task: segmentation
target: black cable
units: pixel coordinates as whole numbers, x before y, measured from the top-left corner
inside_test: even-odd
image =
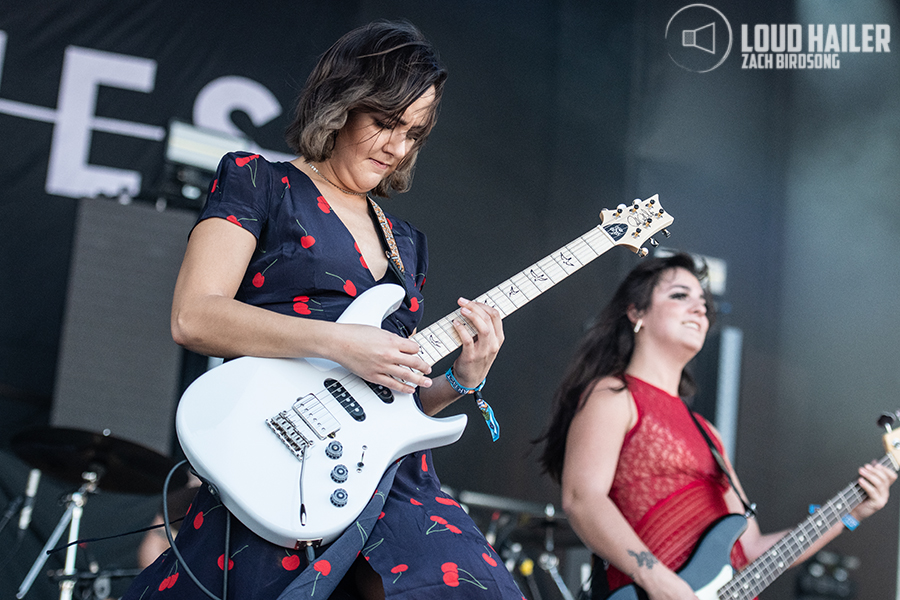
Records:
[[[176,557],[177,561],[187,575],[198,587],[203,593],[213,600],[222,600],[206,588],[193,573],[187,564],[174,542],[174,538],[172,534],[168,514],[167,498],[168,492],[168,488],[171,478],[177,469],[189,461],[185,459],[176,464],[170,471],[165,480],[163,488],[163,517],[166,535],[170,546]],[[226,554],[225,558],[224,569],[227,574],[228,568],[228,557]]]
[[[47,555],[66,549],[70,546],[78,544],[99,542],[100,541],[105,541],[134,534],[141,533],[164,527],[165,523],[145,527],[122,533],[96,538],[82,538],[66,544],[55,547],[47,551]],[[184,520],[186,517],[180,517],[171,521],[173,524]]]
[[[228,577],[230,554],[230,544],[231,522],[231,513],[226,508],[226,520],[224,561],[223,578],[223,598],[227,599]]]

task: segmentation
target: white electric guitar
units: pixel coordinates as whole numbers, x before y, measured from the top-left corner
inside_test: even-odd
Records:
[[[287,548],[331,543],[354,522],[372,496],[385,470],[398,458],[420,450],[451,444],[460,438],[467,422],[464,414],[437,419],[424,415],[411,396],[366,382],[334,362],[320,359],[280,359],[245,357],[232,360],[203,374],[185,392],[178,406],[176,424],[179,441],[194,470],[215,486],[225,506],[247,527],[262,538]],[[601,225],[475,299],[497,308],[503,318],[616,245],[626,245],[642,256],[647,254],[642,244],[670,225],[673,220],[655,197],[601,212]],[[380,326],[385,317],[397,309],[406,294],[399,285],[383,284],[365,291],[349,305],[337,322]],[[420,345],[420,356],[431,366],[461,345],[451,320],[461,320],[476,334],[458,310],[410,337]]]

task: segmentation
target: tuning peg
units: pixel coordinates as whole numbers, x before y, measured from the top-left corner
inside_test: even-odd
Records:
[[[648,254],[648,250],[645,248],[639,248],[636,252],[636,254],[641,258],[645,258]]]
[[[655,240],[655,239],[651,237],[649,240],[650,245],[654,247],[655,248],[659,246],[659,242]]]
[[[667,229],[663,229],[662,232],[667,238],[670,237],[671,234],[670,233]]]
[[[884,427],[889,434],[893,430],[893,426],[896,421],[897,413],[883,412],[876,423],[881,427]]]

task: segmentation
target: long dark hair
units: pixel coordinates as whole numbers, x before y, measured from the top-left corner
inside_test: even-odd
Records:
[[[685,252],[669,256],[644,260],[628,274],[616,291],[612,299],[601,312],[581,341],[576,354],[554,396],[552,418],[546,430],[536,442],[545,442],[540,458],[543,471],[560,483],[564,463],[566,439],[571,422],[598,381],[608,375],[623,379],[634,350],[634,327],[628,316],[629,307],[633,307],[639,312],[645,311],[651,304],[653,291],[663,274],[675,268],[683,268],[703,280],[707,274],[705,265],[698,266],[693,257]],[[690,396],[696,392],[696,385],[688,370],[682,370],[679,395]],[[704,286],[710,322],[715,321],[711,296]]]
[[[311,161],[323,161],[331,156],[337,134],[345,124],[351,112],[376,112],[384,116],[387,125],[395,125],[408,107],[433,86],[436,95],[414,145],[391,175],[382,181],[372,192],[386,198],[391,190],[402,192],[409,188],[417,155],[436,121],[447,71],[440,63],[435,49],[415,26],[407,22],[377,21],[353,30],[343,36],[322,55],[306,82],[297,102],[294,121],[286,129],[286,141],[293,151]]]

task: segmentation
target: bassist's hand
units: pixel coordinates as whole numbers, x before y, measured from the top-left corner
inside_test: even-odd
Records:
[[[859,521],[873,514],[885,506],[889,498],[889,488],[897,479],[897,473],[891,469],[875,462],[861,466],[859,470],[860,476],[858,483],[867,494],[867,498],[850,513]]]
[[[649,600],[699,600],[688,583],[679,577],[676,573],[657,564],[656,572],[649,577],[645,577],[642,585],[647,593]]]

